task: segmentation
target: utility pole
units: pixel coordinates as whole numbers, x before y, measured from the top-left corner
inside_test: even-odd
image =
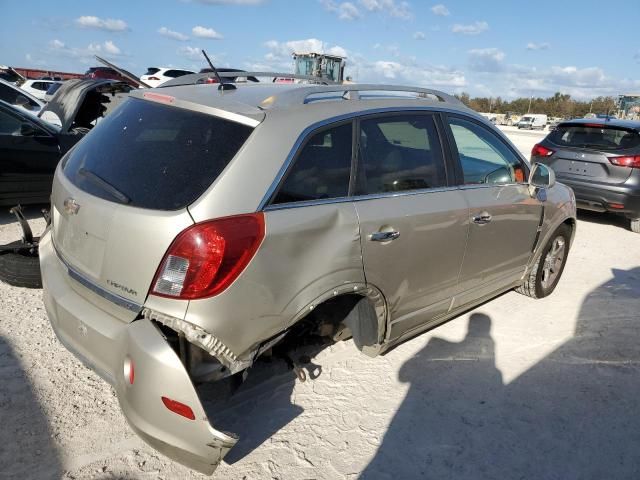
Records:
[[[531,113],[530,112],[533,96],[532,94],[530,97],[529,105],[528,108],[527,113]]]

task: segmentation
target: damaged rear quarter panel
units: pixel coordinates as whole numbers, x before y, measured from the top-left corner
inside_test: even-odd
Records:
[[[241,357],[260,343],[287,328],[303,309],[329,290],[352,283],[364,284],[365,280],[362,263],[358,219],[352,202],[346,202],[291,208],[283,208],[265,212],[266,233],[264,241],[255,256],[240,277],[224,292],[214,297],[190,301],[185,320],[199,326],[215,335],[236,355]]]

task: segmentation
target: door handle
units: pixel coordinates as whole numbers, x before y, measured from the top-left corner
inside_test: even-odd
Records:
[[[396,239],[400,237],[400,232],[396,231],[385,231],[383,232],[378,232],[374,233],[369,236],[369,240],[374,241],[380,242],[384,242],[391,241]]]
[[[477,224],[482,225],[488,224],[492,220],[492,216],[488,213],[487,212],[484,212],[472,217],[472,221]]]

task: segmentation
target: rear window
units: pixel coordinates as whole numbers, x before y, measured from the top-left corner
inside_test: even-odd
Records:
[[[614,150],[635,148],[640,146],[640,136],[636,131],[612,126],[601,126],[576,124],[572,125],[560,125],[549,135],[548,139],[557,145],[562,146],[582,148],[591,148],[599,150]]]
[[[112,201],[138,207],[160,210],[174,210],[186,207],[198,198],[215,180],[245,142],[252,131],[250,127],[209,115],[138,99],[128,99],[122,106],[106,117],[69,153],[63,168],[64,173],[75,186],[91,194]]]
[[[158,68],[153,67],[149,67],[146,72],[145,75],[152,75],[160,71],[160,69]]]

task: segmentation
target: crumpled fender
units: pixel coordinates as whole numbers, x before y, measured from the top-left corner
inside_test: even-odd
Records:
[[[237,437],[214,429],[210,423],[194,387],[181,361],[151,321],[143,319],[132,322],[124,329],[117,343],[119,351],[116,357],[119,364],[114,366],[116,391],[121,408],[132,429],[151,446],[168,457],[188,467],[205,474],[212,474],[226,454],[237,442]],[[162,396],[189,406],[194,413],[195,419],[190,419],[169,410],[162,401]],[[124,366],[130,361],[133,365],[134,372],[132,385]]]

